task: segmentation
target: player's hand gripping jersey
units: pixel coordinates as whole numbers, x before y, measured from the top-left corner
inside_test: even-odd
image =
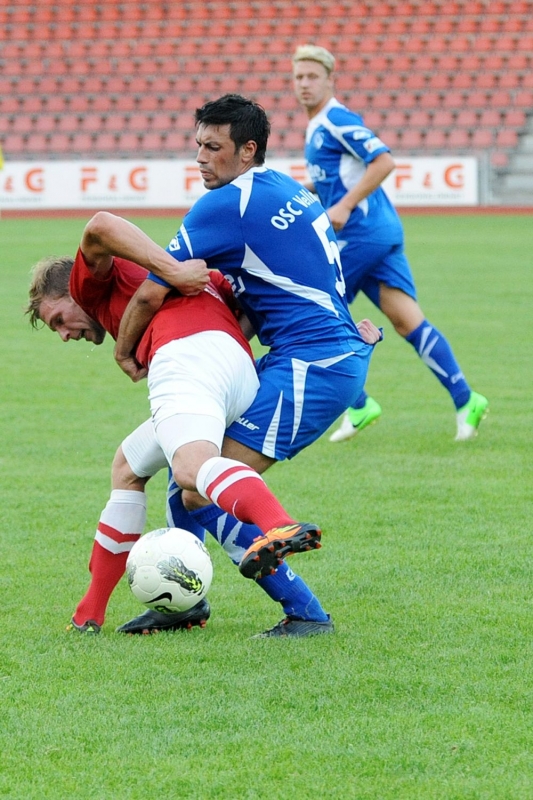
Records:
[[[306,132],[305,156],[310,177],[323,206],[327,209],[334,205],[361,180],[367,165],[379,155],[390,150],[372,131],[365,126],[362,118],[332,98],[320,112],[310,120]],[[379,186],[353,210],[347,223],[339,235],[339,239],[355,238],[359,241],[371,241],[383,243],[400,244],[403,240],[403,232],[399,217],[383,189]]]
[[[166,249],[179,261],[193,257],[205,259],[209,267],[220,270],[229,282],[262,343],[277,353],[311,361],[351,352],[365,352],[368,347],[362,340],[351,318],[345,299],[345,290],[335,235],[325,211],[315,197],[290,177],[260,166],[248,171],[230,183],[201,197],[187,215],[178,233]]]

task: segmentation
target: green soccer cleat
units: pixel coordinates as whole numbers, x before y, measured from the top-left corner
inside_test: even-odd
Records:
[[[380,406],[372,397],[367,397],[364,407],[359,409],[349,408],[344,415],[341,425],[329,438],[329,442],[339,442],[347,440],[353,437],[360,431],[377,421],[383,411]]]
[[[334,633],[334,625],[328,614],[328,620],[321,622],[309,620],[304,620],[288,616],[273,627],[261,633],[252,636],[253,639],[281,637],[288,637],[297,638],[330,633]]]
[[[488,399],[479,393],[472,391],[469,400],[466,405],[459,409],[456,416],[457,422],[457,433],[454,441],[465,441],[473,439],[477,436],[479,426],[481,422],[488,414]]]

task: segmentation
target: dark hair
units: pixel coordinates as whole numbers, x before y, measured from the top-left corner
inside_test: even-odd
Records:
[[[69,295],[69,282],[74,260],[71,256],[49,256],[38,262],[32,269],[31,273],[32,277],[29,289],[29,302],[24,312],[29,315],[31,326],[37,329],[40,318],[40,305],[47,298],[60,298]]]
[[[195,112],[195,119],[196,125],[201,124],[212,126],[230,125],[230,137],[234,143],[236,150],[252,139],[258,145],[254,160],[258,165],[262,165],[265,159],[270,126],[265,110],[258,104],[237,94],[227,94],[216,100],[207,102]]]

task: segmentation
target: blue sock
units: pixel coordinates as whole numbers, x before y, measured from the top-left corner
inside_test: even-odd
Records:
[[[275,573],[256,581],[259,586],[274,600],[281,603],[285,614],[295,618],[317,621],[327,621],[329,617],[322,607],[319,601],[301,577],[295,574],[284,561]]]
[[[368,396],[365,390],[363,390],[357,400],[352,407],[353,408],[358,410],[363,408],[365,406],[366,402]]]
[[[169,482],[167,492],[166,518],[168,527],[182,528],[191,532],[204,543],[205,539],[205,529],[193,519],[183,505],[182,496],[182,489],[177,485],[173,479],[171,471],[169,469]]]
[[[425,319],[420,325],[405,338],[415,349],[422,360],[436,376],[441,383],[451,396],[457,410],[467,403],[470,397],[471,391],[455,358],[452,350],[446,338]]]
[[[302,579],[293,572],[284,562],[273,575],[270,575],[256,581],[257,585],[266,592],[269,597],[282,605],[285,614],[301,619],[309,619],[317,621],[325,621],[329,618],[316,597]],[[213,504],[190,512],[191,517],[211,533],[235,564],[239,563],[245,551],[262,532],[257,526],[241,522]]]

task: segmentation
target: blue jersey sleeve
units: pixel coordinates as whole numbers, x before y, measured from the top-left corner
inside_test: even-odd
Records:
[[[153,273],[149,273],[147,277],[147,279],[159,284],[168,288],[173,288],[172,285],[163,279],[157,276]]]
[[[350,154],[357,157],[366,163],[371,163],[380,153],[390,152],[390,148],[371,130],[365,126],[362,117],[343,107],[333,107],[327,115],[328,120],[331,125],[330,132],[343,146]]]
[[[176,235],[170,242],[166,249],[175,259],[181,261],[193,258],[205,259],[209,268],[221,270],[227,262],[242,262],[244,247],[239,209],[240,192],[233,185],[229,184],[218,189],[210,191],[199,199],[185,217],[181,226]]]

